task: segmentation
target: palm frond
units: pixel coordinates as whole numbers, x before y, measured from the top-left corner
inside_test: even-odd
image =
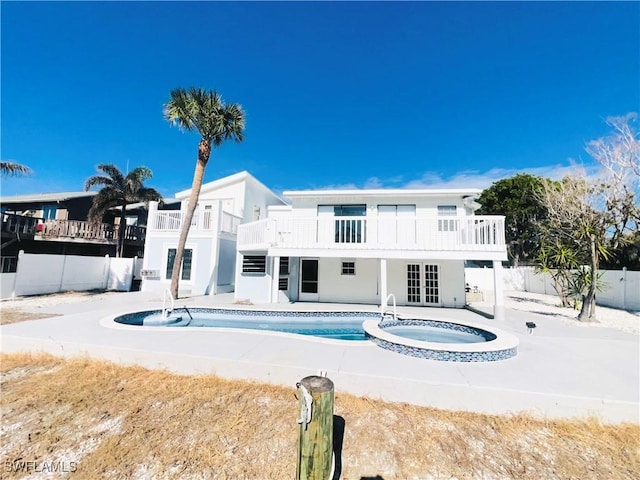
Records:
[[[121,203],[121,198],[117,193],[112,190],[107,188],[102,188],[93,198],[92,206],[89,211],[88,216],[88,221],[92,223],[102,223],[102,218],[108,209],[118,205]]]
[[[137,201],[147,202],[152,201],[162,201],[162,195],[156,190],[152,188],[142,188],[137,191]]]
[[[7,161],[0,161],[0,171],[5,175],[9,175],[26,174],[32,171],[26,166],[19,164],[15,162]]]
[[[192,100],[186,91],[181,88],[170,91],[170,100],[163,106],[163,113],[166,120],[170,122],[172,126],[176,126],[180,129],[190,131],[195,128],[194,113],[192,102]]]
[[[155,190],[144,186],[144,181],[152,176],[152,171],[148,168],[143,166],[135,168],[125,176],[118,168],[110,164],[101,164],[97,168],[109,176],[103,176],[97,175],[89,178],[85,183],[86,190],[98,184],[103,186],[94,197],[92,206],[89,213],[89,222],[100,222],[104,214],[109,208],[134,203],[160,199],[161,195]]]
[[[192,87],[187,90],[179,89],[171,91],[169,102],[164,107],[164,116],[172,124],[186,130],[197,130],[203,138],[209,140],[218,148],[225,140],[232,139],[238,142],[243,141],[243,133],[245,126],[245,116],[242,107],[238,104],[225,104],[221,96],[214,90],[206,90],[199,88]]]
[[[124,176],[122,172],[121,172],[119,168],[112,164],[101,164],[97,166],[97,169],[103,172],[110,177],[115,185],[124,185]]]
[[[84,186],[86,191],[87,191],[94,186],[98,185],[102,185],[106,187],[110,187],[113,186],[113,180],[108,177],[96,175],[91,177],[86,180]]]

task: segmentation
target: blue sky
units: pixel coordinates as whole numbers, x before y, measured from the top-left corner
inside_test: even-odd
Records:
[[[172,88],[195,86],[219,90],[225,101],[241,103],[246,112],[245,142],[227,144],[212,152],[205,182],[246,169],[275,191],[346,186],[353,188],[412,187],[487,187],[495,180],[524,172],[556,177],[566,171],[572,159],[590,165],[584,143],[608,133],[604,117],[640,110],[640,4],[636,2],[442,2],[296,2],[105,2],[1,2],[1,156],[29,166],[35,171],[26,178],[2,178],[2,195],[81,190],[98,163],[114,163],[123,170],[143,165],[152,169],[155,177],[146,183],[169,197],[191,185],[199,135],[181,132],[164,121],[161,110]]]

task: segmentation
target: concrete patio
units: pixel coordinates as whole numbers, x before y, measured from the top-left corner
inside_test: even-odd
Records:
[[[504,321],[495,321],[468,310],[398,307],[399,315],[422,318],[433,316],[493,326],[516,335],[520,341],[517,357],[497,362],[477,363],[439,362],[400,355],[380,348],[368,342],[343,342],[284,334],[199,328],[165,329],[116,326],[107,319],[118,313],[161,308],[162,300],[157,293],[130,292],[104,297],[97,296],[95,301],[47,306],[45,310],[61,316],[0,326],[2,352],[45,352],[64,357],[80,355],[126,364],[135,364],[185,374],[215,374],[224,378],[244,379],[295,387],[295,383],[305,376],[325,371],[334,382],[336,393],[348,393],[391,401],[397,401],[446,409],[501,414],[527,413],[548,418],[564,418],[594,416],[607,423],[640,422],[640,344],[638,336],[607,328],[584,328],[560,322],[549,316],[507,309]],[[347,310],[376,311],[375,305],[359,305],[303,303],[271,305],[233,305],[232,294],[179,299],[175,305],[260,309],[343,311]],[[534,321],[538,327],[530,335],[525,325],[527,321]]]

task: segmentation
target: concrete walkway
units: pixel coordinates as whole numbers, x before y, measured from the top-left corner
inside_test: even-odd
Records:
[[[404,316],[447,318],[497,327],[516,335],[520,341],[517,357],[498,362],[474,363],[441,362],[404,356],[380,348],[368,342],[344,342],[273,333],[196,328],[150,328],[117,326],[107,319],[120,312],[160,309],[162,301],[158,294],[133,292],[99,297],[94,301],[46,306],[46,311],[63,316],[23,322],[0,327],[2,352],[46,352],[61,356],[83,355],[125,364],[136,364],[186,374],[212,373],[222,377],[260,381],[292,387],[303,377],[325,370],[334,382],[336,391],[392,401],[399,401],[448,409],[500,414],[524,412],[551,418],[595,416],[606,422],[640,422],[640,345],[638,336],[606,328],[583,328],[560,322],[551,317],[507,309],[505,321],[498,322],[467,310],[399,307],[398,312]],[[175,305],[286,310],[378,311],[375,306],[307,303],[268,305],[233,305],[231,294],[181,299]],[[527,333],[526,321],[538,324],[532,336]]]

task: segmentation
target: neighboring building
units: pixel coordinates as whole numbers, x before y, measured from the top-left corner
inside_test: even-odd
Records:
[[[237,229],[240,224],[258,220],[264,216],[268,205],[284,205],[283,201],[269,189],[245,171],[207,183],[202,186],[197,207],[186,243],[179,285],[179,293],[197,295],[230,292],[234,289]],[[142,275],[143,279],[141,289],[145,291],[162,291],[169,288],[172,270],[182,223],[191,189],[176,193],[176,198],[181,201],[180,211],[165,212],[156,210],[156,202],[150,202]]]
[[[106,223],[94,224],[87,222],[87,216],[92,204],[93,198],[97,192],[62,192],[55,193],[9,196],[0,198],[2,213],[2,272],[10,271],[16,260],[20,249],[28,253],[97,256],[111,255],[115,257],[118,231],[117,226],[119,220],[112,215],[105,215]],[[125,256],[131,257],[142,254],[145,229],[137,220],[132,220],[133,225],[125,230]]]
[[[290,301],[302,301],[386,304],[389,294],[393,294],[398,305],[463,307],[465,303],[464,260],[488,260],[493,262],[494,272],[496,317],[501,318],[503,307],[501,280],[501,261],[507,260],[504,232],[504,216],[477,216],[473,213],[480,206],[474,200],[482,191],[477,189],[395,189],[381,190],[329,190],[284,192],[284,197],[291,200],[291,205],[269,207],[267,218],[239,226],[235,298],[256,303]]]

